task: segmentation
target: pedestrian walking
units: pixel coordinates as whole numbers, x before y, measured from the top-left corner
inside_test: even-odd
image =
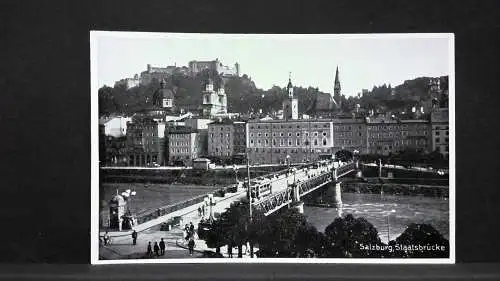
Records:
[[[202,213],[202,211],[201,204],[198,208],[198,216],[201,217]]]
[[[205,217],[205,205],[202,205],[202,217]]]
[[[194,252],[194,250],[195,244],[194,239],[191,238],[188,243],[189,254],[192,256]]]
[[[193,223],[191,221],[190,223],[189,230],[192,236],[194,233],[195,228]]]
[[[157,242],[155,242],[154,247],[154,252],[156,256],[159,256],[159,250],[160,250],[159,246]]]
[[[110,238],[109,237],[108,231],[106,231],[104,237],[103,235],[104,245],[108,245],[109,243]]]
[[[132,233],[133,245],[136,245],[137,239],[137,233],[134,229]]]
[[[165,250],[166,246],[163,238],[161,238],[161,240],[159,244],[160,250],[160,255],[162,255],[162,257],[165,253]]]
[[[229,258],[233,258],[233,253],[232,255],[233,246],[231,242],[228,246],[228,256]]]
[[[152,249],[151,242],[148,242],[147,251],[147,256],[150,257],[152,256]]]

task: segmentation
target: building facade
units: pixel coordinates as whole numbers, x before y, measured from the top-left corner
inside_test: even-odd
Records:
[[[331,121],[327,120],[310,120],[280,120],[250,121],[246,124],[248,156],[250,163],[269,164],[276,164],[289,162],[294,163],[302,163],[316,160],[322,155],[331,155],[333,152],[333,125]]]
[[[162,165],[166,165],[165,156],[165,122],[158,122],[150,118],[137,118],[128,124],[127,135],[127,144],[128,164],[131,166],[145,166],[157,164]]]
[[[244,122],[227,120],[228,119],[222,121],[209,124],[208,129],[208,156],[215,157],[225,160],[233,159],[233,157],[237,155],[241,156],[245,154],[246,150],[246,126]]]
[[[377,154],[386,156],[388,155],[397,153],[407,148],[412,148],[428,154],[431,150],[430,135],[431,128],[429,122],[426,120],[400,120],[384,117],[376,117],[374,118],[367,118],[367,150],[368,154]]]
[[[365,120],[361,118],[346,118],[344,119],[331,119],[333,126],[333,151],[334,153],[341,150],[357,151],[361,154],[368,154],[368,149],[366,140],[367,128]]]
[[[203,152],[203,141],[198,131],[192,128],[183,126],[178,126],[174,127],[168,127],[166,132],[167,136],[168,144],[168,165],[179,165],[188,166],[192,165],[192,160],[198,158]]]
[[[439,151],[447,160],[449,157],[449,113],[448,108],[440,108],[431,112],[431,116],[432,138],[431,136],[432,144],[432,151]]]
[[[195,75],[200,72],[206,69],[217,71],[222,77],[239,76],[240,74],[240,66],[237,62],[233,67],[223,65],[218,59],[211,61],[198,61],[194,60],[189,62],[188,67],[191,75]]]
[[[132,78],[128,78],[122,79],[116,82],[115,81],[115,86],[123,85],[128,89],[135,87],[137,87],[141,84],[141,80],[137,74]]]
[[[127,123],[132,121],[132,118],[128,117],[116,116],[114,117],[102,117],[99,121],[102,126],[103,124],[104,134],[106,136],[111,136],[116,138],[126,136],[127,132]]]

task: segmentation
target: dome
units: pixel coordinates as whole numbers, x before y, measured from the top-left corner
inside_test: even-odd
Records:
[[[173,99],[174,97],[174,92],[173,94],[172,90],[168,89],[162,89],[162,97],[165,99]]]

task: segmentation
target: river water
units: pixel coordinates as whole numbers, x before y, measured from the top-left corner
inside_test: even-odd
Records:
[[[304,206],[304,213],[307,217],[308,222],[312,223],[319,231],[324,232],[325,228],[338,216],[340,211],[342,217],[350,213],[355,217],[364,217],[377,229],[382,242],[387,243],[388,232],[391,240],[397,238],[406,228],[411,223],[426,223],[430,224],[435,228],[447,239],[449,239],[449,200],[444,198],[417,196],[386,195],[376,194],[349,193],[342,193],[342,200],[343,204],[342,209]],[[389,225],[387,218],[389,215]]]

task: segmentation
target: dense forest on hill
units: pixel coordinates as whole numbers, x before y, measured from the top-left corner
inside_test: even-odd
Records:
[[[265,90],[258,88],[252,80],[245,74],[240,77],[233,77],[223,78],[214,71],[205,70],[192,77],[177,73],[170,76],[166,81],[166,86],[174,91],[175,104],[178,109],[183,108],[187,111],[196,111],[202,102],[201,94],[209,77],[214,81],[214,87],[217,91],[223,84],[227,96],[229,112],[237,112],[242,113],[257,112],[261,109],[264,114],[271,114],[281,109],[283,100],[287,97],[285,80],[282,87],[275,86],[271,89]],[[372,90],[359,96],[341,96],[342,111],[349,112],[355,109],[356,104],[360,104],[361,108],[368,110],[372,109],[382,111],[399,111],[420,104],[429,100],[429,85],[430,77],[420,77],[412,80],[408,80],[394,88],[389,85],[374,86]],[[122,85],[112,87],[104,86],[98,90],[100,115],[123,114],[127,115],[152,106],[152,98],[154,93],[160,86],[159,81],[153,80],[149,85],[142,85],[128,89]],[[313,114],[318,104],[317,100],[330,100],[330,93],[324,93],[313,87],[294,87],[294,92],[299,102],[299,113]],[[441,89],[448,89],[448,76],[443,76],[441,80]]]

